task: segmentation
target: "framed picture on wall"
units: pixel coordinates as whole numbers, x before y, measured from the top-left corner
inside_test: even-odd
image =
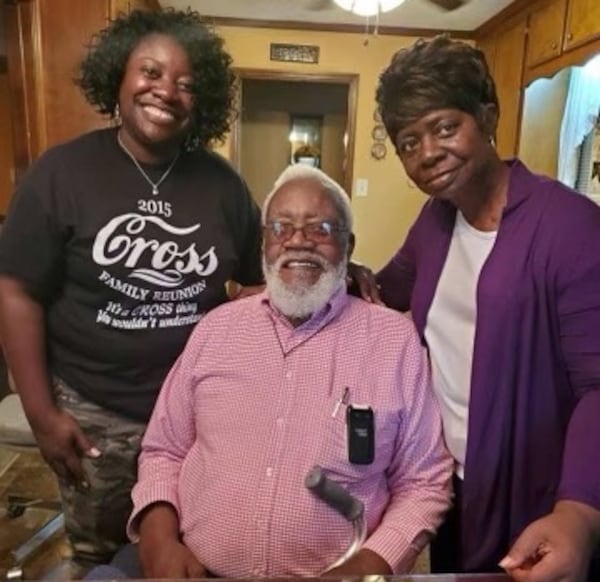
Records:
[[[290,162],[306,164],[321,168],[321,149],[323,118],[322,116],[305,116],[291,115],[290,118],[291,129],[290,134]]]

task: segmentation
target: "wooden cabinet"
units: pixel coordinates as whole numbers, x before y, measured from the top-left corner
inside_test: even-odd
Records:
[[[14,167],[17,180],[31,162],[49,147],[73,138],[82,133],[106,125],[107,121],[94,111],[72,80],[78,75],[78,66],[85,54],[85,47],[91,36],[105,26],[119,10],[139,5],[148,8],[159,5],[149,0],[87,0],[83,1],[63,0],[4,0],[3,11],[5,28],[13,144]]]
[[[491,35],[483,39],[480,39],[477,43],[478,48],[485,54],[486,60],[491,71],[494,71],[495,61],[496,35]]]
[[[564,49],[568,50],[600,37],[600,0],[569,0],[565,28]]]
[[[521,87],[525,52],[526,28],[526,18],[522,17],[509,23],[500,30],[482,40],[478,45],[485,55],[492,75],[495,81],[500,108],[500,116],[496,139],[498,152],[503,157],[511,157],[516,154],[518,147],[520,117],[522,94]]]
[[[548,0],[534,8],[530,15],[528,31],[529,39],[527,51],[527,67],[533,67],[560,55],[563,44],[563,37],[567,7],[567,0]]]
[[[526,61],[527,72],[526,77],[527,82],[539,76],[550,76],[562,68],[581,63],[597,52],[600,41],[600,0],[542,0],[532,4],[529,9],[528,43]]]

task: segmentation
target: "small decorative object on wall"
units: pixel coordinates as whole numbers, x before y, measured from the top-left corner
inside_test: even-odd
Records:
[[[375,142],[372,146],[371,151],[371,155],[374,159],[379,160],[385,158],[387,151],[386,145],[382,142]]]
[[[387,135],[385,127],[381,124],[376,124],[378,125],[375,125],[372,131],[372,138],[376,141],[385,141]]]
[[[375,108],[373,117],[376,122],[372,130],[371,135],[374,141],[371,150],[371,157],[377,160],[385,158],[387,151],[386,145],[384,143],[387,137],[387,131],[381,121],[381,117],[379,112],[379,108]]]
[[[319,61],[319,47],[312,45],[284,44],[278,43],[270,43],[270,60],[277,61],[297,62],[304,63],[317,64]]]

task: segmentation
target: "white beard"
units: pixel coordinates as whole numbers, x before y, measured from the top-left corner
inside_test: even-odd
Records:
[[[287,252],[279,257],[273,264],[268,265],[263,255],[263,268],[267,289],[271,303],[285,316],[291,319],[306,319],[323,308],[332,296],[345,282],[347,267],[347,257],[343,258],[337,266],[332,265],[320,256],[313,253],[301,252]],[[289,284],[282,281],[279,272],[283,263],[292,259],[299,260],[309,260],[320,263],[324,270],[315,284],[308,283],[300,276]]]

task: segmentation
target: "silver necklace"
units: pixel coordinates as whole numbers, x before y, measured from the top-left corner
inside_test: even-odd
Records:
[[[159,180],[155,182],[151,180],[147,173],[146,173],[132,153],[128,149],[122,141],[119,133],[117,133],[117,140],[121,148],[128,156],[145,179],[152,187],[152,195],[156,197],[159,193],[159,187],[169,175],[180,155],[180,150],[177,154],[169,166],[159,179]]]

